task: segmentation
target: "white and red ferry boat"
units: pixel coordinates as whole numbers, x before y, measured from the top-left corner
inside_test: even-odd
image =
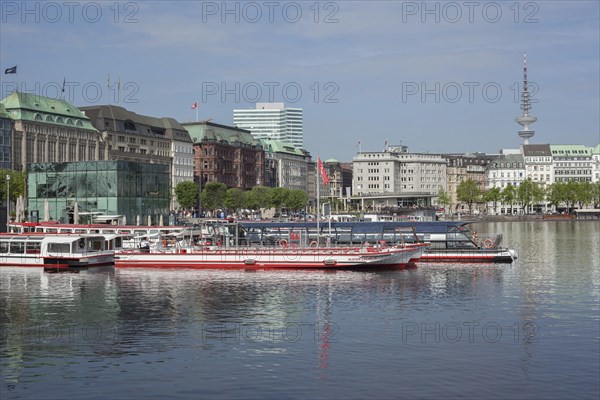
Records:
[[[419,260],[428,245],[421,243],[402,246],[354,246],[320,247],[316,246],[302,247],[285,246],[271,247],[219,247],[215,246],[203,247],[198,246],[159,250],[153,249],[147,252],[143,252],[139,250],[119,252],[115,260],[115,268],[177,268],[200,269],[364,269],[402,267]]]
[[[114,236],[81,234],[77,235],[55,234],[51,235],[37,234],[1,234],[0,239],[0,267],[39,267],[48,270],[69,270],[100,266],[114,265],[115,248],[119,247],[120,237]]]

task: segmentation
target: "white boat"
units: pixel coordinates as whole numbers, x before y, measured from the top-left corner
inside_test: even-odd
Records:
[[[201,269],[367,269],[387,267],[401,267],[418,260],[426,249],[427,244],[417,244],[401,246],[352,246],[320,247],[315,244],[307,247],[280,246],[276,247],[253,247],[249,246],[221,247],[216,246],[204,247],[191,246],[193,247],[158,250],[152,250],[148,252],[134,251],[123,251],[118,253],[115,260],[115,268],[178,268]]]
[[[120,237],[107,235],[67,235],[55,234],[51,235],[29,234],[12,235],[3,233],[0,237],[0,267],[39,267],[49,270],[63,270],[110,265],[114,264],[115,248],[121,247]]]

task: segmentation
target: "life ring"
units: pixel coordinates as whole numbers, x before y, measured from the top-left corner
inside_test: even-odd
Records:
[[[284,248],[287,247],[288,242],[287,241],[286,239],[282,239],[279,241],[279,245]]]
[[[311,248],[315,248],[318,247],[318,243],[315,241],[311,241],[309,245]]]
[[[486,248],[488,249],[493,247],[493,241],[490,239],[485,239],[482,244],[484,248]]]

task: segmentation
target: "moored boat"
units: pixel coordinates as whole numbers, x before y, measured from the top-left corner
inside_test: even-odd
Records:
[[[0,237],[0,267],[40,267],[46,270],[67,270],[110,265],[114,263],[115,248],[120,246],[120,238],[116,236],[110,237],[103,235],[66,235],[56,234],[52,235],[26,234],[14,235],[3,233]]]
[[[400,246],[346,246],[324,247],[313,246],[305,247],[282,246],[274,247],[218,247],[214,246],[178,248],[173,250],[153,250],[149,252],[133,251],[123,251],[118,254],[115,261],[115,268],[179,268],[202,269],[363,269],[401,267],[418,260],[428,244],[419,244]]]

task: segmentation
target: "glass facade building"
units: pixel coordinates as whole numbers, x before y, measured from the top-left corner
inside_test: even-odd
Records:
[[[125,215],[127,225],[148,225],[149,218],[152,225],[159,224],[161,215],[164,222],[168,222],[170,194],[170,165],[120,161],[88,161],[83,162],[49,163],[36,163],[28,165],[28,208],[34,217],[36,209],[40,220],[56,220],[66,223],[73,222],[74,210],[76,204],[80,223],[91,222],[83,217],[99,213],[103,215]]]

